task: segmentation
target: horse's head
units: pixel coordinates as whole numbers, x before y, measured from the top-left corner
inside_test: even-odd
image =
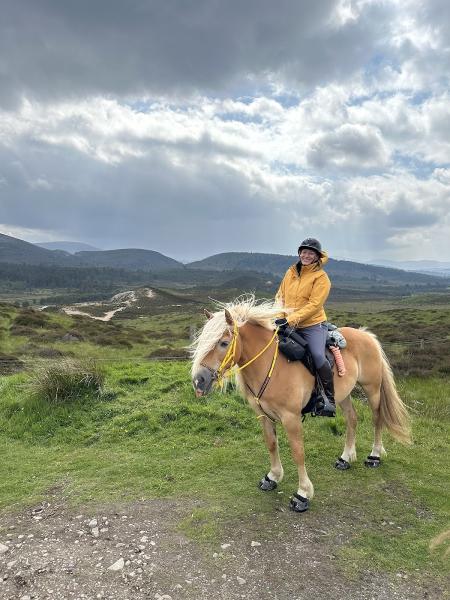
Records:
[[[241,353],[241,346],[238,327],[230,312],[226,309],[214,314],[205,311],[208,319],[195,344],[195,351],[193,356],[192,375],[193,386],[197,397],[203,396],[209,393],[214,383],[221,379],[239,360]]]

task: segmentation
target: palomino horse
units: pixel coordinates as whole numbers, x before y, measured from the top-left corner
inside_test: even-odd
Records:
[[[192,345],[192,380],[197,397],[206,395],[215,383],[221,382],[234,372],[240,392],[246,398],[261,421],[265,441],[270,457],[270,471],[260,482],[259,487],[265,491],[274,489],[283,477],[283,468],[280,461],[276,431],[276,422],[281,422],[287,434],[293,458],[298,468],[298,489],[291,499],[290,507],[299,513],[307,510],[314,493],[305,465],[301,410],[307,403],[314,387],[314,378],[302,363],[289,361],[278,352],[278,338],[272,322],[280,315],[280,307],[272,302],[256,302],[253,295],[238,298],[233,302],[220,305],[221,310],[212,314],[208,312],[208,320]],[[357,417],[349,394],[358,382],[364,390],[373,413],[374,441],[371,453],[366,462],[367,466],[379,466],[381,454],[385,453],[382,442],[382,430],[385,426],[400,442],[410,443],[407,411],[397,392],[392,372],[387,359],[375,335],[364,330],[344,326],[341,330],[347,341],[347,347],[341,351],[347,368],[344,377],[335,377],[335,400],[343,411],[346,423],[346,438],[343,453],[336,463],[336,468],[345,469],[356,459],[355,440]]]

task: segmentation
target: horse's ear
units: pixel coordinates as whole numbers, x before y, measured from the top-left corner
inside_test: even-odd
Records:
[[[232,326],[234,325],[234,321],[232,316],[228,309],[225,309],[225,318],[228,325]]]
[[[204,313],[207,318],[207,319],[211,319],[213,317],[213,313],[212,313],[208,310],[205,308],[204,311]]]

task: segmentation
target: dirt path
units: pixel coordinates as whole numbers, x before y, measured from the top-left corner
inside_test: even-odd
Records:
[[[158,500],[122,505],[112,505],[73,513],[56,494],[43,503],[19,514],[0,516],[0,598],[30,600],[58,599],[163,600],[237,599],[280,600],[327,599],[370,600],[432,600],[445,597],[444,592],[431,584],[421,585],[400,574],[389,577],[368,570],[363,578],[348,580],[338,568],[335,556],[336,540],[330,540],[326,528],[317,528],[316,517],[276,511],[271,520],[263,522],[258,514],[228,527],[219,543],[211,547],[197,544],[179,532],[178,523],[196,507],[182,502]]]
[[[139,300],[135,291],[125,291],[127,292],[122,292],[112,297],[109,303],[103,302],[88,302],[78,303],[68,306],[62,307],[61,310],[69,315],[77,315],[86,316],[94,320],[106,322],[110,321],[116,313],[123,311]],[[107,304],[116,304],[122,302],[122,306],[106,312],[101,316],[96,316],[86,311],[80,310],[80,307],[92,307],[107,306]],[[149,288],[145,288],[142,292],[145,297],[151,299],[155,297],[154,291]]]

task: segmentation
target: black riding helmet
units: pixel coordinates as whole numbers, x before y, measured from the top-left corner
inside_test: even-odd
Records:
[[[309,249],[314,251],[321,257],[323,257],[323,253],[322,251],[321,244],[317,239],[313,238],[306,238],[300,245],[298,249],[298,253],[300,253],[302,249]]]

